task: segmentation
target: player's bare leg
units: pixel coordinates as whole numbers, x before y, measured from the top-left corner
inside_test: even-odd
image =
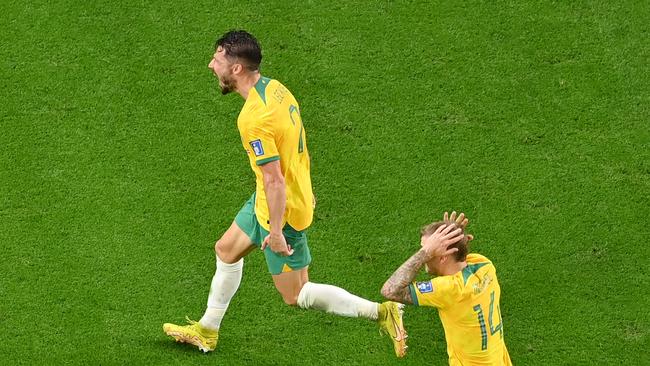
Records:
[[[168,323],[163,325],[164,332],[173,337],[176,341],[193,344],[205,352],[215,350],[218,337],[218,332],[221,322],[231,300],[238,288],[241,281],[243,266],[243,257],[249,253],[255,248],[252,244],[249,237],[233,222],[231,226],[215,244],[216,260],[216,272],[212,280],[210,292],[208,297],[207,308],[205,313],[199,322],[187,321],[191,324],[182,326]]]
[[[321,310],[339,315],[351,317],[363,317],[376,320],[378,316],[378,308],[380,304],[366,300],[350,293],[343,289],[335,286],[310,282],[308,276],[308,267],[272,276],[276,288],[283,298],[284,302],[290,305],[297,305],[303,308],[309,308]]]
[[[303,287],[308,281],[308,267],[306,267],[301,269],[272,276],[276,288],[282,297],[284,302],[289,305],[297,305],[300,292]]]
[[[216,271],[212,281],[205,314],[200,320],[200,324],[205,328],[218,330],[222,319],[231,300],[240,285],[243,271],[243,258],[255,248],[250,239],[239,227],[234,221],[229,228],[215,244],[216,262]]]
[[[307,267],[299,270],[274,275],[273,280],[277,290],[281,295],[285,303],[306,308],[316,309],[343,316],[352,317],[363,317],[377,321],[381,331],[389,334],[394,345],[395,352],[398,357],[403,357],[406,352],[406,333],[403,326],[401,305],[394,302],[375,303],[352,294],[341,288],[331,285],[309,282]]]

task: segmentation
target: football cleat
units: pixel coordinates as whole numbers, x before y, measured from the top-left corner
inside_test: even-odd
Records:
[[[397,357],[405,357],[407,348],[406,342],[407,334],[403,324],[402,318],[404,305],[396,302],[388,301],[381,304],[380,307],[378,319],[378,323],[380,328],[380,333],[386,333],[390,336],[393,343],[395,352]]]
[[[215,350],[218,338],[218,331],[206,329],[197,322],[186,318],[189,325],[182,326],[169,323],[163,324],[163,329],[166,334],[174,338],[176,342],[191,344],[198,347],[202,351],[205,353]]]

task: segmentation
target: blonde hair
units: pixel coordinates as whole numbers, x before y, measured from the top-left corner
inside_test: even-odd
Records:
[[[466,260],[466,257],[469,251],[469,242],[468,237],[464,229],[462,229],[463,237],[460,241],[449,246],[449,248],[456,248],[459,250],[452,255],[457,262],[462,262]],[[420,233],[421,236],[428,236],[434,233],[440,226],[452,224],[452,222],[448,221],[438,221],[427,225],[421,228]]]

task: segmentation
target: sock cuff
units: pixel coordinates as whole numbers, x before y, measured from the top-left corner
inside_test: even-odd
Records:
[[[221,260],[217,254],[216,259],[217,267],[219,271],[230,272],[236,272],[242,270],[243,266],[244,258],[242,258],[238,261],[234,263],[226,263]]]
[[[301,289],[297,301],[297,305],[301,308],[308,309],[311,305],[311,297],[309,296],[310,288],[312,288],[314,284],[310,282],[306,282]]]

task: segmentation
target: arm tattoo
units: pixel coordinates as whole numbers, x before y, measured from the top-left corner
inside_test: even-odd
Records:
[[[382,295],[391,300],[398,301],[403,303],[412,304],[413,300],[409,289],[409,285],[413,280],[420,269],[428,259],[427,255],[423,250],[419,250],[398,268],[385,283],[382,289]]]

